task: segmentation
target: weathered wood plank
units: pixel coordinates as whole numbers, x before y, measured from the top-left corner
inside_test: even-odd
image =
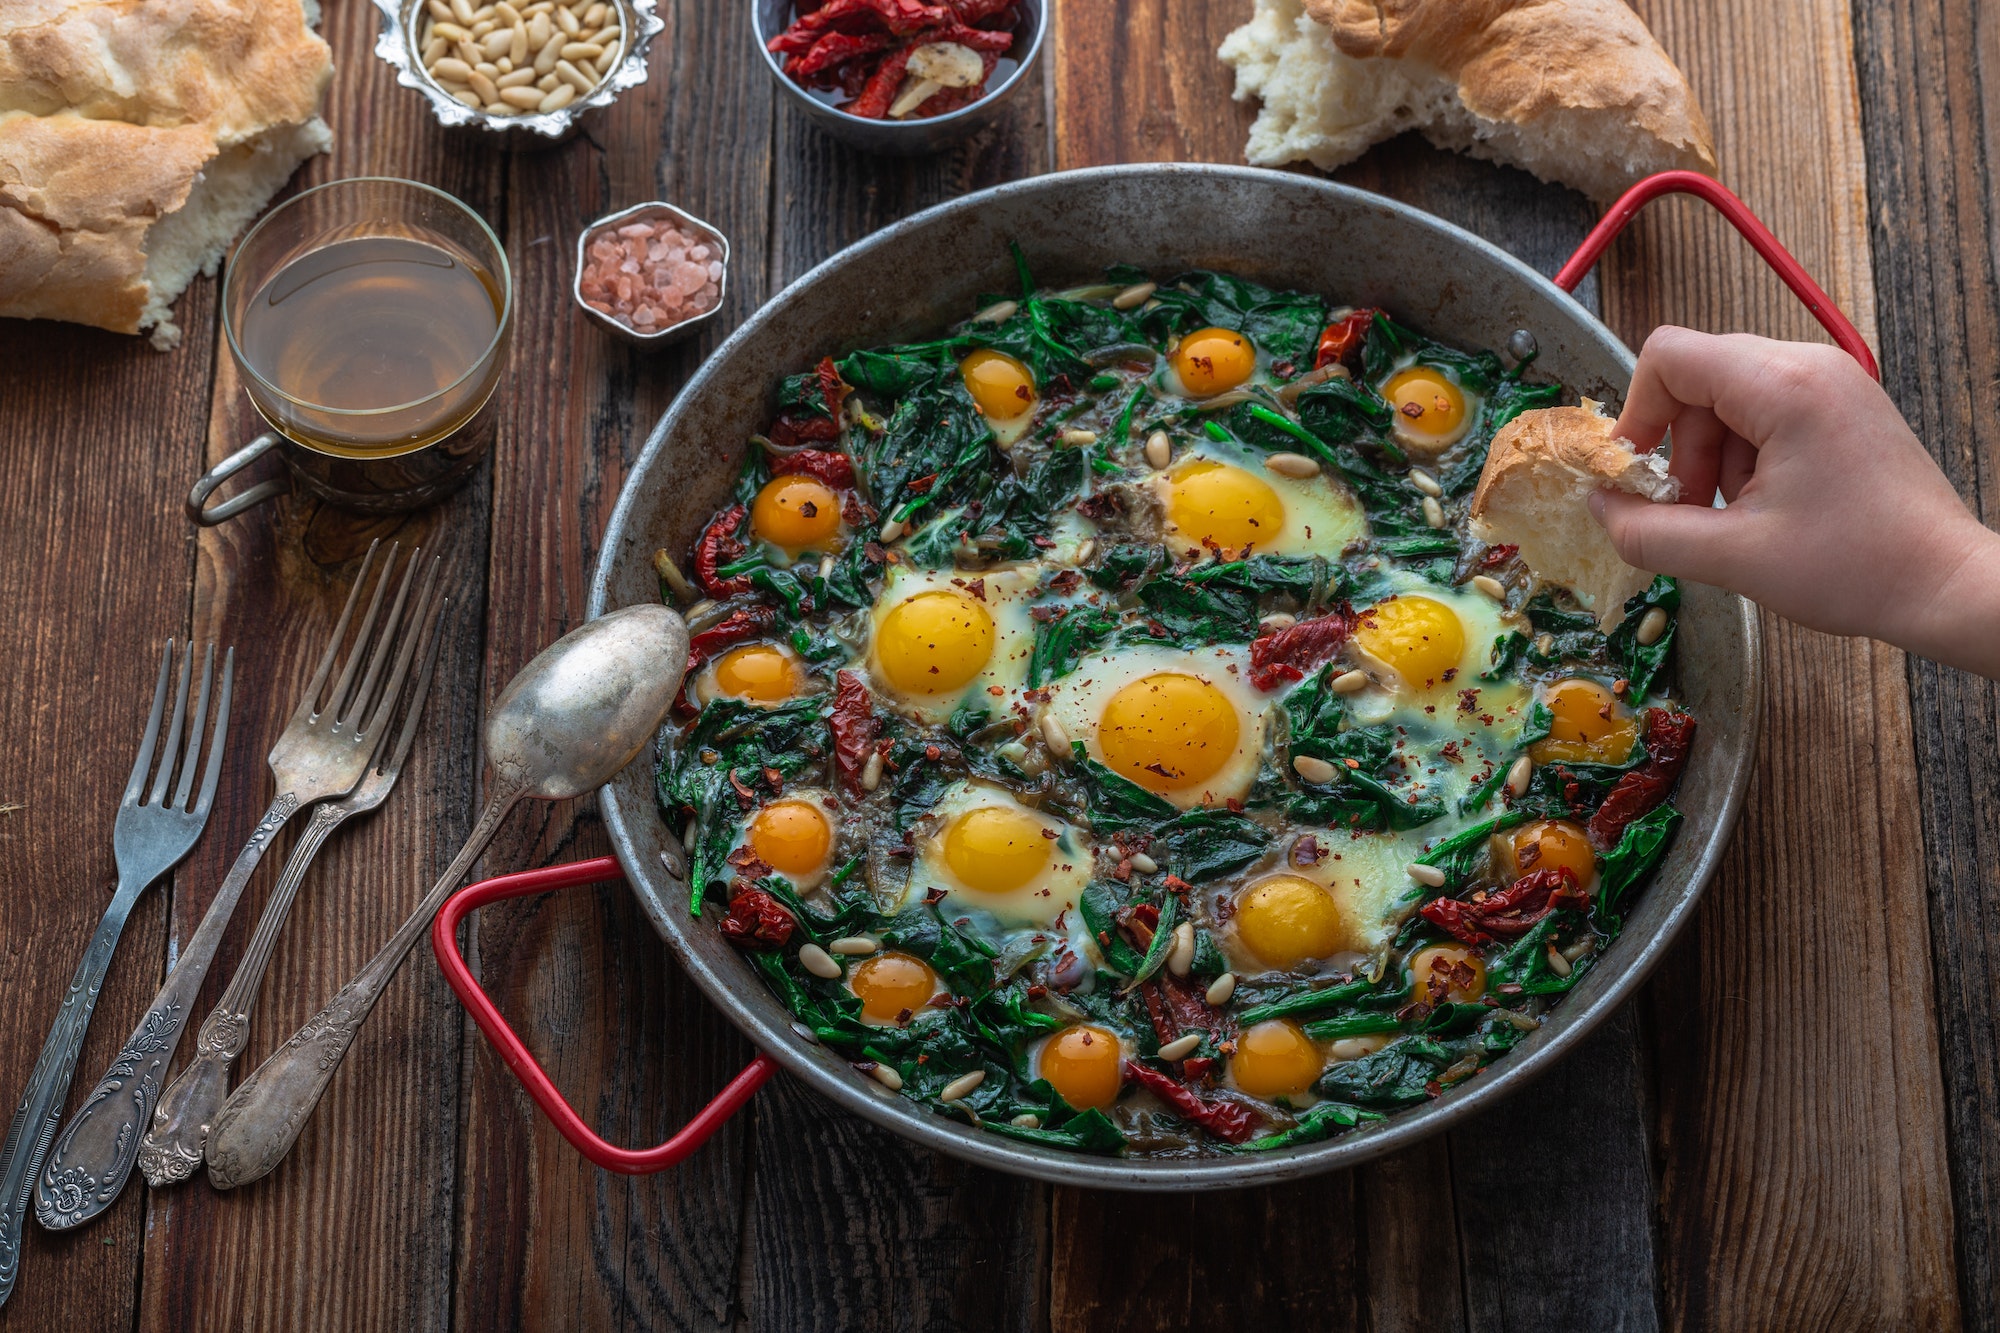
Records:
[[[663,5],[668,26],[652,47],[653,77],[621,98],[586,136],[559,149],[509,160],[508,244],[515,259],[524,344],[497,457],[485,678],[489,698],[541,647],[583,621],[587,576],[629,463],[685,378],[731,327],[765,298],[762,239],[768,230],[769,77],[751,60],[747,6]],[[718,1327],[734,1317],[745,1132],[734,1125],[693,1159],[669,1173],[636,1179],[604,1173],[579,1155],[530,1103],[469,1023],[455,1325],[463,1329]],[[691,1116],[749,1057],[749,1050],[677,970],[626,889],[616,884],[487,910],[468,932],[485,984],[583,1116],[614,1142],[656,1144]],[[597,215],[662,197],[716,224],[734,243],[728,312],[696,341],[660,354],[630,347],[586,320],[570,298],[575,237]],[[530,810],[495,843],[486,873],[599,854],[608,849],[589,801]]]
[[[1044,1189],[914,1149],[904,1140],[832,1108],[785,1079],[761,1094],[754,1108],[753,1224],[747,1235],[742,1299],[746,1324],[753,1329],[1029,1329],[1043,1300]],[[936,158],[903,160],[867,157],[827,139],[788,106],[776,117],[770,273],[774,289],[842,247],[923,206],[1047,167],[1043,89],[1038,76],[1018,93],[999,122],[959,147]]]
[[[1901,654],[1870,642],[1831,640],[1766,617],[1768,690],[1758,773],[1732,853],[1700,913],[1699,968],[1685,951],[1665,966],[1652,998],[1658,1011],[1663,1211],[1669,1245],[1663,1304],[1676,1326],[1946,1327],[1958,1319],[1951,1222],[1906,670]],[[1849,6],[1839,0],[1788,0],[1740,8],[1728,25],[1692,0],[1643,0],[1636,7],[1681,61],[1718,130],[1722,177],[1754,207],[1875,342],[1868,206]],[[1693,204],[1657,208],[1605,266],[1605,304],[1611,323],[1634,345],[1660,320],[1794,337],[1821,337],[1809,318],[1732,234]],[[1912,66],[1896,77],[1935,86],[1936,71]],[[1812,1003],[1800,1003],[1802,979],[1836,977],[1839,985],[1811,985]],[[1954,233],[1938,230],[1928,239],[1945,249]]]
[[[2000,144],[2000,95],[1991,78],[2000,65],[2000,14],[1993,7],[1934,2],[1856,7],[1856,51],[1868,167],[1870,235],[1885,385],[1962,494],[1989,525],[2000,520],[2000,406],[1990,388],[2000,357],[2000,304],[1993,171]],[[1990,682],[1911,658],[1912,708],[1931,908],[1931,945],[1941,1034],[1961,1293],[1967,1325],[1985,1331],[2000,1327],[2000,1279],[1993,1218],[2000,1203],[2000,1014],[1990,981],[2000,953],[1989,906],[2000,896],[2000,691]]]

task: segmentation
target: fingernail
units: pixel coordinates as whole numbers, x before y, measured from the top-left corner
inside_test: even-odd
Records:
[[[1603,521],[1606,503],[1606,498],[1602,490],[1593,490],[1587,498],[1587,504],[1593,518],[1602,525]]]

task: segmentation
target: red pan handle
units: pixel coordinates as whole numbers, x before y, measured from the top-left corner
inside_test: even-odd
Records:
[[[1553,279],[1553,283],[1568,293],[1580,284],[1608,246],[1646,204],[1667,193],[1693,194],[1715,208],[1747,241],[1803,303],[1837,345],[1854,357],[1873,378],[1880,379],[1876,359],[1854,326],[1802,266],[1739,197],[1712,178],[1691,171],[1679,170],[1657,173],[1636,183],[1612,206]]]
[[[513,1031],[472,974],[456,943],[458,925],[471,911],[496,901],[623,878],[623,870],[613,857],[602,857],[508,875],[472,884],[450,896],[432,924],[432,944],[444,976],[471,1016],[531,1097],[574,1147],[600,1167],[628,1174],[647,1174],[675,1166],[702,1145],[778,1070],[777,1061],[762,1053],[682,1128],[658,1147],[642,1150],[621,1149],[598,1136],[568,1104],[517,1034]]]

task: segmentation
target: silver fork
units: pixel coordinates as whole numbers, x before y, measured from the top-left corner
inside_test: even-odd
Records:
[[[191,852],[208,819],[225,749],[233,683],[233,649],[226,654],[205,766],[201,764],[202,739],[209,719],[215,647],[207,651],[192,724],[183,731],[194,653],[185,654],[157,774],[149,793],[145,786],[160,737],[164,707],[172,677],[174,642],[164,648],[146,731],[118,811],[113,833],[118,885],[69,987],[0,1150],[0,1304],[4,1304],[16,1281],[26,1208],[33,1181],[56,1129],[94,1005],[125,923],[142,892]],[[180,775],[170,803],[165,799],[179,764]],[[199,793],[193,789],[198,768],[202,769]]]
[[[380,543],[372,545],[308,689],[267,759],[279,792],[247,841],[143,1020],[54,1145],[37,1185],[36,1214],[43,1226],[56,1230],[76,1227],[111,1206],[135,1164],[142,1128],[147,1125],[192,1005],[242,891],[272,840],[291,816],[304,806],[349,792],[364,774],[394,705],[401,682],[401,668],[385,690],[382,680],[423,562],[421,550],[412,551],[393,604],[378,633],[375,628],[394,569],[396,548],[392,546],[352,647],[324,704],[320,699]],[[423,575],[418,605],[428,601],[438,571],[434,557]]]
[[[386,728],[378,745],[375,763],[348,796],[318,805],[290,852],[241,962],[222,996],[198,1032],[196,1054],[164,1092],[138,1152],[138,1164],[148,1184],[157,1187],[187,1180],[199,1165],[210,1125],[225,1099],[230,1069],[247,1042],[249,1017],[276,942],[300,884],[319,849],[346,820],[378,808],[387,799],[410,752],[433,677],[450,601],[443,598],[431,626],[422,669],[403,702],[404,723],[392,746]],[[396,682],[418,641],[414,635],[406,639],[397,668]],[[410,622],[421,627],[421,615]]]

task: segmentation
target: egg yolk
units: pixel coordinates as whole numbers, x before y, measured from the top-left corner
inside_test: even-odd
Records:
[[[1638,722],[1629,709],[1606,686],[1588,678],[1574,677],[1549,685],[1541,701],[1553,716],[1548,736],[1529,746],[1530,757],[1538,764],[1559,761],[1620,765],[1630,757],[1638,736]]]
[[[991,615],[982,603],[958,591],[939,590],[919,593],[893,606],[883,618],[876,634],[876,653],[884,673],[898,690],[907,694],[937,694],[959,690],[978,676],[992,656],[996,629]]]
[[[931,967],[921,959],[900,952],[885,952],[867,958],[851,970],[848,977],[849,988],[862,1001],[862,1017],[869,1022],[891,1024],[907,1021],[904,1016],[923,1008],[937,991],[937,979]]]
[[[1383,395],[1395,412],[1393,431],[1397,441],[1413,452],[1435,456],[1463,436],[1468,423],[1464,392],[1438,369],[1415,365],[1394,375],[1383,388]]]
[[[1236,752],[1241,726],[1236,708],[1218,687],[1191,675],[1170,672],[1148,675],[1121,688],[1108,700],[1100,716],[1097,737],[1104,764],[1155,793],[1193,788],[1217,774]]]
[[[983,414],[995,420],[1012,420],[1030,409],[1036,400],[1036,391],[1032,373],[1022,362],[1003,353],[982,349],[971,353],[960,364],[961,375],[973,400]]]
[[[772,644],[748,644],[731,649],[716,661],[713,676],[715,688],[724,696],[764,703],[780,702],[797,694],[803,683],[803,673],[795,657]]]
[[[1255,369],[1255,352],[1248,338],[1235,331],[1211,327],[1195,331],[1180,340],[1171,356],[1173,367],[1184,389],[1192,396],[1205,398],[1236,388],[1248,379]]]
[[[1484,993],[1486,985],[1486,968],[1480,956],[1471,949],[1455,944],[1437,944],[1419,950],[1410,960],[1415,1000],[1432,1005],[1447,1001],[1462,1003],[1476,1002]]]
[[[1229,1060],[1229,1073],[1239,1089],[1255,1097],[1269,1098],[1304,1092],[1322,1072],[1323,1060],[1317,1048],[1295,1021],[1276,1019],[1258,1023],[1242,1031],[1236,1039],[1236,1050]]]
[[[1588,888],[1596,877],[1596,855],[1584,828],[1571,821],[1546,820],[1532,822],[1500,837],[1500,868],[1510,881],[1532,872],[1546,869],[1567,868],[1572,872],[1579,887]]]
[[[795,551],[823,545],[837,534],[840,522],[840,499],[834,490],[815,478],[790,474],[775,477],[758,492],[751,511],[752,529],[756,535],[777,546]]]
[[[971,810],[953,820],[943,836],[944,861],[961,883],[976,891],[999,894],[1015,891],[1032,883],[1048,866],[1054,845],[1042,823],[1026,811],[1008,806],[988,806]]]
[[[1238,938],[1263,964],[1285,970],[1307,960],[1323,958],[1350,943],[1351,931],[1338,902],[1324,886],[1297,875],[1279,873],[1245,888],[1236,905],[1235,924]]]
[[[1445,673],[1461,664],[1466,648],[1465,628],[1456,613],[1440,601],[1420,596],[1400,596],[1378,604],[1361,613],[1353,637],[1360,648],[1395,672],[1409,687],[1420,690],[1433,687],[1445,680]]]
[[[1195,458],[1183,463],[1170,474],[1166,507],[1169,521],[1187,541],[1220,547],[1232,557],[1251,547],[1271,544],[1280,535],[1285,525],[1286,510],[1275,490],[1262,479],[1242,468],[1208,459]]]
[[[812,874],[825,866],[831,846],[831,829],[823,811],[811,802],[800,800],[783,800],[764,806],[753,818],[747,830],[747,839],[751,849],[760,859],[778,871],[790,875]]]
[[[1038,1063],[1038,1075],[1049,1082],[1070,1106],[1079,1110],[1107,1109],[1115,1103],[1122,1086],[1122,1052],[1116,1035],[1101,1027],[1079,1024],[1055,1033],[1041,1048]]]

